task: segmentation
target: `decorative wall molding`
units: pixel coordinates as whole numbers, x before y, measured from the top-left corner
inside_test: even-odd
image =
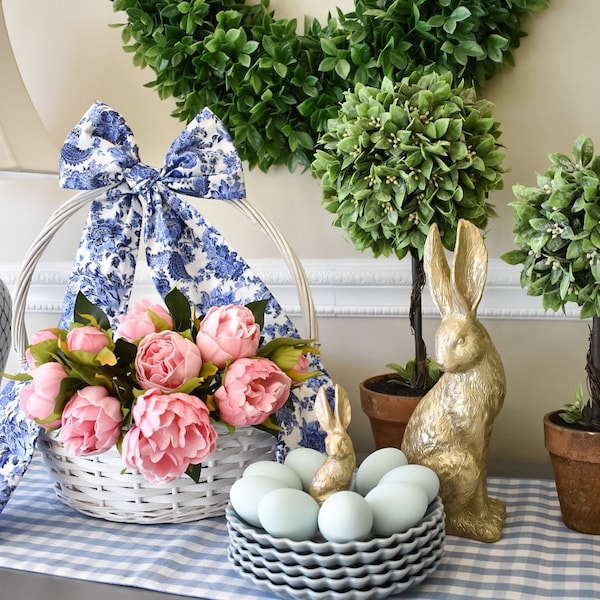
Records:
[[[346,317],[377,318],[407,316],[411,283],[410,260],[398,261],[391,259],[358,258],[354,259],[307,259],[302,261],[310,283],[317,314],[322,318]],[[498,259],[490,260],[486,288],[478,313],[481,318],[500,319],[579,319],[578,307],[574,306],[565,313],[544,312],[540,297],[529,297],[519,284],[519,268],[507,265]],[[65,286],[72,265],[64,262],[40,262],[33,277],[27,303],[27,311],[34,313],[59,313]],[[283,260],[271,258],[249,260],[253,269],[267,285],[290,315],[299,315],[299,304],[291,277]],[[152,296],[155,292],[145,264],[136,275],[135,298]],[[20,264],[0,263],[0,276],[12,291],[20,270]],[[426,288],[423,299],[423,312],[425,319],[439,316]]]

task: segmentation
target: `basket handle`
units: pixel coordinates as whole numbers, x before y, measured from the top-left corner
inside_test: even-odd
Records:
[[[112,186],[79,192],[56,209],[44,226],[25,255],[22,268],[15,284],[13,299],[13,315],[12,320],[13,348],[22,367],[26,364],[25,354],[28,344],[28,339],[25,321],[26,303],[34,271],[43,253],[56,233],[65,222],[83,206],[94,199],[103,191]],[[235,207],[254,222],[269,237],[285,260],[293,278],[299,299],[304,325],[304,337],[318,341],[318,326],[312,297],[306,273],[297,256],[275,225],[260,211],[248,201],[244,199],[231,201]]]

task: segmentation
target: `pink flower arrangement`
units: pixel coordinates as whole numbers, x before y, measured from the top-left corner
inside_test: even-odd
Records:
[[[246,306],[230,305],[211,308],[206,315],[198,317],[180,292],[173,290],[165,297],[166,307],[144,300],[121,317],[113,330],[106,315],[80,294],[75,305],[74,321],[69,330],[47,328],[34,335],[27,351],[30,383],[22,388],[20,396],[21,407],[25,414],[47,430],[57,430],[59,440],[73,456],[100,454],[116,446],[126,467],[137,469],[151,482],[170,482],[185,473],[198,480],[202,463],[216,451],[218,434],[213,424],[221,421],[232,431],[235,427],[258,426],[269,429],[276,435],[279,429],[272,417],[289,399],[292,387],[317,373],[309,371],[309,354],[317,352],[310,340],[279,338],[261,346],[261,329],[266,302],[257,302]]]

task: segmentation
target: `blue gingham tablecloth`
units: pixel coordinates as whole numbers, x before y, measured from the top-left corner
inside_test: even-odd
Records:
[[[143,588],[209,600],[272,599],[277,597],[256,588],[236,574],[227,559],[227,532],[224,518],[212,518],[189,524],[145,525],[113,523],[79,514],[56,499],[46,470],[37,456],[15,494],[0,516],[0,567],[77,579]],[[547,480],[489,478],[489,493],[507,503],[508,514],[503,539],[491,545],[448,536],[440,567],[424,583],[397,596],[405,600],[434,599],[444,600],[477,598],[523,600],[538,598],[577,599],[600,599],[600,538],[572,532],[562,524],[554,483]]]

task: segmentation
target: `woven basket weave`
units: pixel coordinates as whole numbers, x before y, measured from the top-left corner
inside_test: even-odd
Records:
[[[237,429],[232,435],[219,423],[214,425],[219,434],[216,453],[202,463],[201,480],[197,483],[185,475],[174,482],[165,484],[150,483],[139,471],[129,470],[123,471],[124,465],[120,455],[114,448],[100,455],[81,457],[71,457],[53,434],[41,434],[38,440],[38,447],[54,481],[54,489],[57,496],[64,503],[82,513],[112,521],[136,523],[176,523],[223,515],[229,498],[229,490],[234,481],[239,478],[247,465],[258,460],[270,460],[272,456],[273,435],[251,428]]]
[[[185,475],[170,484],[156,484],[148,482],[138,471],[124,470],[124,465],[118,452],[114,449],[100,455],[81,457],[70,456],[52,433],[41,433],[38,442],[43,459],[55,481],[54,487],[57,497],[64,503],[85,514],[113,521],[137,523],[171,523],[192,521],[225,514],[231,486],[250,462],[272,459],[274,439],[272,435],[251,427],[237,429],[232,435],[218,422],[215,427],[219,434],[215,453],[202,463],[201,479],[198,484]],[[28,344],[25,317],[27,295],[35,268],[44,250],[63,223],[82,206],[96,197],[102,189],[78,193],[56,210],[43,228],[26,255],[23,268],[15,285],[12,329],[14,350],[21,363],[26,365],[25,352]],[[229,201],[254,222],[273,242],[286,261],[294,279],[304,320],[305,338],[317,339],[317,325],[313,302],[306,275],[297,257],[275,226],[260,212],[246,200]]]

